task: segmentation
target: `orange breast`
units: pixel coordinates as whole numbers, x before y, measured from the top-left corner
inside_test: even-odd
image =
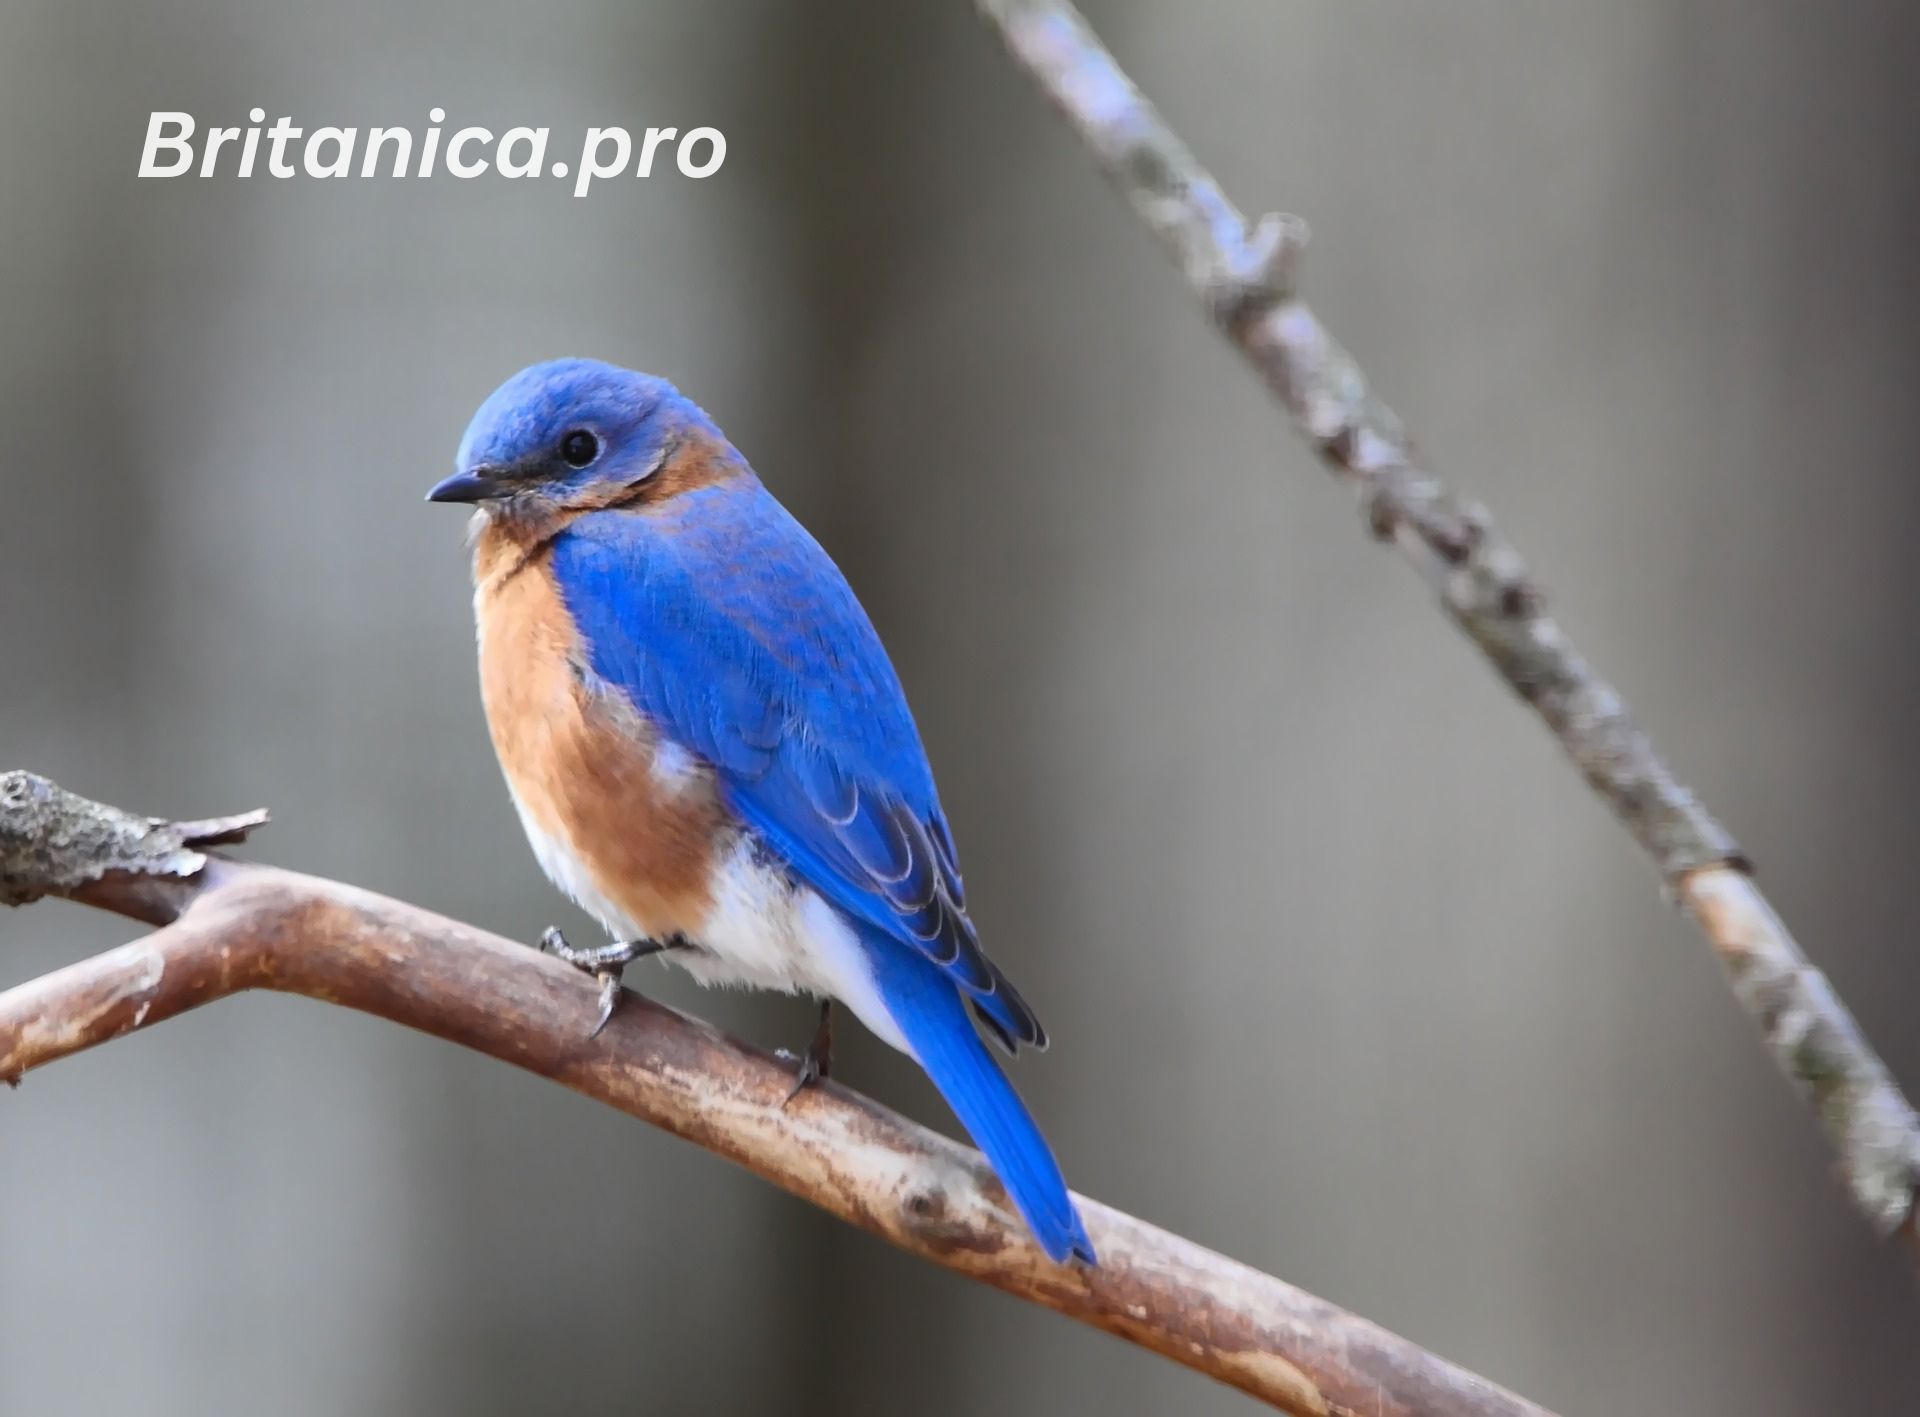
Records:
[[[710,874],[724,826],[724,813],[707,773],[657,774],[654,730],[623,700],[593,693],[582,679],[585,650],[560,597],[544,546],[530,551],[487,529],[475,544],[482,695],[496,752],[531,833],[535,828],[578,860],[599,892],[649,937],[697,933],[711,906]]]

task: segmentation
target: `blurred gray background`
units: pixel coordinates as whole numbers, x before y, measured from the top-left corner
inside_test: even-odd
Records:
[[[1078,1187],[1306,1286],[1567,1413],[1911,1411],[1920,1374],[1912,1277],[1849,1213],[1810,1118],[1773,1074],[1710,956],[1543,734],[1436,615],[1197,315],[1172,272],[964,5],[595,2],[131,5],[5,0],[0,10],[0,493],[0,759],[121,804],[182,817],[270,804],[259,855],[401,895],[531,941],[547,923],[589,928],[540,878],[496,776],[477,700],[461,516],[420,502],[481,397],[522,363],[583,352],[670,374],[703,402],[846,568],[893,649],[944,785],[982,930],[1058,1040],[1018,1074]],[[1912,666],[1920,263],[1920,20],[1909,5],[1737,0],[1561,4],[1091,3],[1109,43],[1241,202],[1310,219],[1309,295],[1457,483],[1490,503],[1537,565],[1571,631],[1760,861],[1765,881],[1901,1076],[1920,1085],[1913,863],[1920,677]],[[0,1414],[1229,1413],[1244,1400],[1133,1349],[908,1260],[682,1143],[495,1063],[342,1011],[266,996],[235,1001],[61,1065],[0,1096]],[[589,124],[720,126],[731,150],[717,177],[608,181],[578,202],[557,181],[134,179],[149,109],[233,123],[254,103],[302,124],[551,124],[558,158]],[[0,918],[0,985],[130,938],[127,922],[51,904]],[[772,1045],[806,1038],[804,1004],[708,995],[651,970],[642,986]],[[842,1076],[927,1120],[952,1125],[911,1067],[863,1037]]]

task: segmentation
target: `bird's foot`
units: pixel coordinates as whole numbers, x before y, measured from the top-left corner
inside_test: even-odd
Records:
[[[814,1036],[803,1053],[798,1057],[794,1084],[782,1102],[783,1109],[806,1088],[830,1076],[832,1048],[832,1000],[821,1001],[818,1025]],[[781,1050],[781,1057],[792,1057],[786,1050]]]
[[[622,991],[622,977],[626,966],[634,961],[673,949],[689,947],[689,942],[678,934],[664,940],[644,939],[611,942],[602,946],[581,948],[571,945],[559,929],[550,927],[542,935],[540,945],[542,950],[594,977],[600,984],[599,1008],[595,1024],[588,1037],[597,1037],[604,1029],[617,1009]]]

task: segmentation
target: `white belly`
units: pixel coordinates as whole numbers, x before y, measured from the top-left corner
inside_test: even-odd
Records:
[[[693,949],[667,951],[661,957],[683,967],[702,985],[744,987],[833,998],[847,1005],[875,1035],[902,1052],[912,1053],[880,997],[863,945],[840,912],[759,852],[743,833],[725,847],[711,878],[712,902],[697,929],[687,933]],[[568,842],[544,832],[523,809],[520,817],[538,861],[555,885],[596,918],[613,937],[626,941],[646,935],[601,889]]]

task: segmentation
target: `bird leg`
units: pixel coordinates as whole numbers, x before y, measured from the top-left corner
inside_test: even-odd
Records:
[[[815,1034],[805,1050],[797,1060],[796,1081],[782,1103],[783,1108],[808,1086],[830,1077],[832,1046],[832,999],[822,999],[820,1007],[819,1018]],[[782,1056],[792,1056],[783,1049]]]
[[[611,942],[602,946],[581,948],[571,945],[559,929],[550,927],[542,935],[539,948],[578,969],[595,977],[600,983],[599,1009],[595,1025],[588,1036],[597,1037],[610,1020],[618,1005],[622,989],[622,977],[626,966],[634,961],[670,950],[691,947],[691,943],[677,934],[664,940],[644,939]]]

